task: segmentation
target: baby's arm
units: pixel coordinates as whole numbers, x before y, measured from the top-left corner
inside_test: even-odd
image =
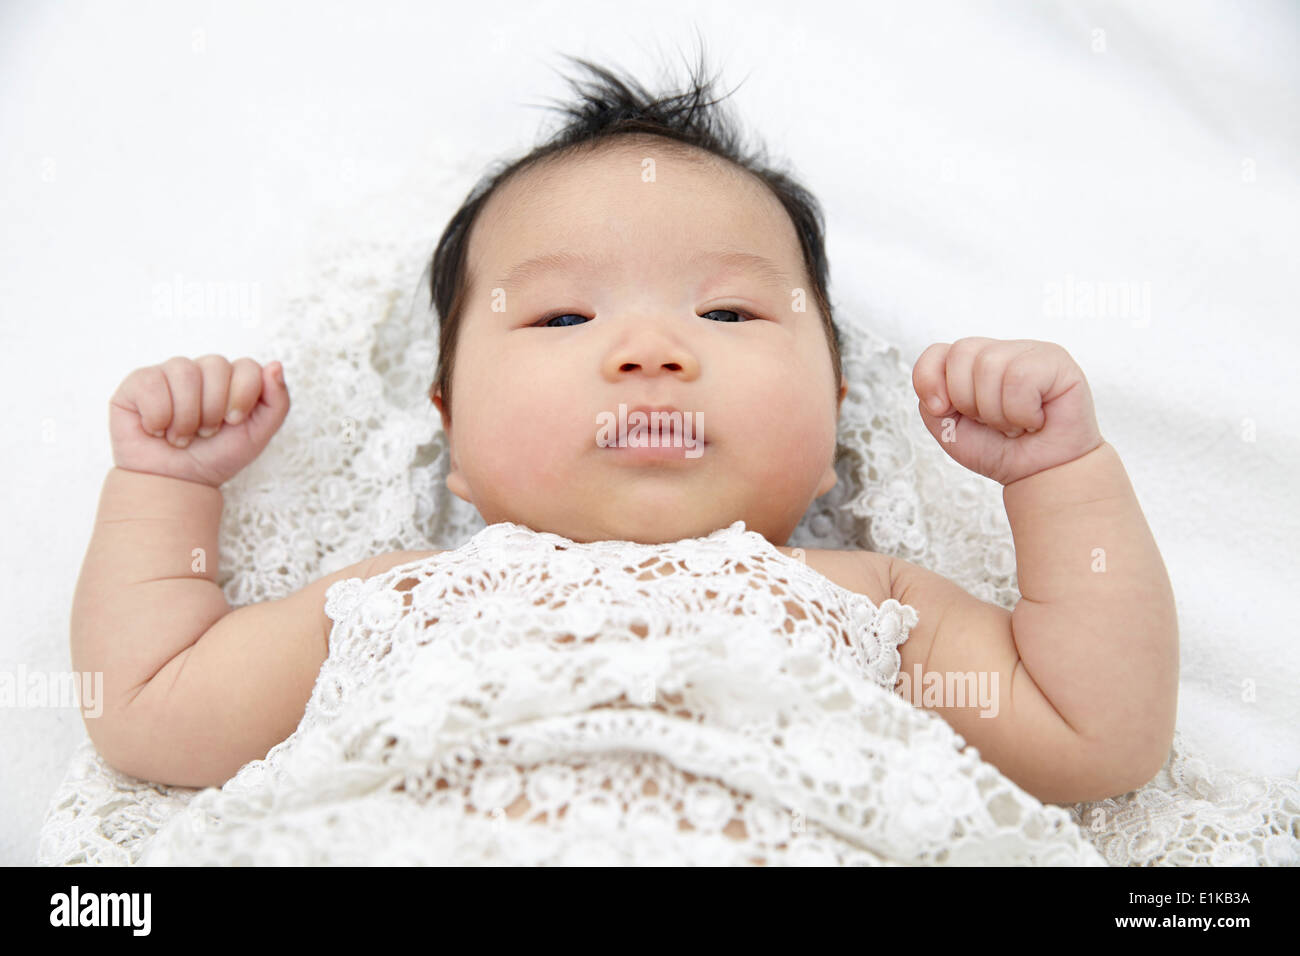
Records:
[[[1114,793],[1122,793],[1146,784],[1164,763],[1172,742],[1177,708],[1179,644],[1176,608],[1169,576],[1116,449],[1105,443],[1085,456],[1005,485],[1003,495],[1016,546],[1020,600],[1011,614],[1021,664],[1080,739],[1084,757],[1115,768]]]
[[[160,783],[190,787],[221,786],[245,763],[262,757],[297,728],[327,652],[331,623],[323,610],[326,590],[336,581],[351,577],[366,578],[426,553],[396,552],[369,559],[317,580],[285,598],[231,609],[217,583],[217,541],[222,505],[221,490],[203,484],[113,468],[105,480],[96,525],[77,586],[72,615],[73,669],[104,673],[102,716],[85,718],[89,736],[108,763],[126,774]],[[197,547],[207,556],[206,567],[197,567],[191,554]]]
[[[1134,789],[1152,779],[1168,753],[1176,711],[1178,647],[1172,595],[1162,562],[1115,450],[1105,443],[1079,460],[1009,484],[1003,493],[1016,545],[1021,600],[1012,613],[977,599],[951,581],[901,559],[891,559],[889,596],[918,609],[919,621],[901,648],[902,693],[912,702],[936,712],[1018,785],[1044,802],[1067,803],[1105,798]],[[964,700],[927,701],[916,671],[945,678],[966,675]],[[982,674],[996,694],[992,707],[977,698],[974,683]],[[1108,571],[1091,572],[1092,548],[1104,547]]]
[[[71,618],[72,659],[75,671],[103,672],[103,715],[84,718],[90,737],[107,762],[124,773],[161,783],[195,787],[221,784],[247,761],[263,756],[297,726],[327,650],[321,619],[324,590],[336,579],[356,574],[354,568],[323,579],[284,599],[231,609],[217,583],[217,535],[223,503],[219,488],[180,479],[113,468],[104,482],[96,525],[79,577]]]
[[[330,621],[323,613],[324,593],[332,583],[346,577],[366,577],[415,554],[407,551],[372,559],[318,580],[286,598],[232,610],[216,582],[222,484],[260,453],[287,415],[289,400],[283,382],[245,358],[232,365],[215,355],[192,362],[183,358],[133,372],[109,403],[115,463],[104,483],[97,520],[78,581],[71,614],[71,653],[75,671],[103,673],[102,714],[83,713],[89,736],[107,762],[127,774],[161,783],[194,787],[223,785],[245,762],[260,758],[295,730],[326,655]],[[172,443],[189,437],[184,449]]]
[[[1021,600],[1010,614],[905,561],[894,561],[892,596],[916,607],[923,624],[930,607],[932,622],[909,654],[921,655],[923,673],[998,672],[1001,686],[998,717],[981,717],[977,708],[936,708],[984,756],[1039,799],[1060,803],[1096,799],[1129,791],[1151,780],[1167,756],[1175,724],[1178,682],[1178,631],[1174,598],[1164,564],[1117,452],[1099,436],[1085,379],[1064,351],[1047,343],[967,339],[950,346],[931,346],[918,362],[913,378],[923,403],[937,394],[943,407],[936,415],[921,411],[928,428],[960,464],[1000,481],[1015,543]]]

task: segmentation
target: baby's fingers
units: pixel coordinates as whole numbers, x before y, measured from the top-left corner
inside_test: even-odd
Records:
[[[203,388],[203,372],[193,360],[182,357],[174,357],[161,365],[170,396],[171,416],[165,435],[167,441],[176,447],[186,447],[192,440],[200,423]]]
[[[135,369],[125,378],[110,401],[110,405],[138,415],[141,429],[154,437],[163,438],[172,418],[172,399],[166,376],[160,365]]]
[[[285,382],[281,363],[273,362],[261,369],[262,387],[260,398],[247,416],[248,439],[259,453],[271,439],[286,418],[291,403]]]
[[[261,365],[249,358],[240,358],[233,362],[229,390],[224,419],[227,424],[237,425],[244,421],[256,405],[263,390],[263,371]]]
[[[1005,421],[1011,428],[1011,437],[1017,437],[1024,432],[1035,433],[1045,425],[1044,399],[1051,389],[1057,374],[1055,366],[1043,361],[1031,346],[1013,357],[1006,366],[996,386],[999,392],[998,400]]]
[[[227,401],[231,377],[231,363],[221,355],[210,354],[195,360],[202,373],[202,381],[201,418],[198,430],[198,437],[205,438],[215,434],[221,425],[227,409]]]
[[[946,358],[951,347],[951,343],[935,343],[925,349],[915,364],[912,376],[914,389],[921,400],[932,414],[937,415],[952,408],[946,384]]]

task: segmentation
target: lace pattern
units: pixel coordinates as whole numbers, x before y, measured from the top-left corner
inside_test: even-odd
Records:
[[[891,693],[899,671],[899,646],[917,620],[916,610],[891,599],[880,605],[833,585],[738,523],[704,538],[653,546],[616,542],[581,544],[507,523],[486,527],[462,547],[369,579],[346,579],[330,587],[326,608],[335,621],[329,653],[298,731],[219,790],[206,790],[158,832],[143,859],[144,864],[243,862],[338,862],[338,840],[304,829],[287,845],[280,840],[286,817],[354,835],[345,858],[378,843],[392,859],[436,864],[609,862],[779,865],[794,861],[868,865],[978,862],[1103,864],[1061,808],[1043,806],[979,758],[939,717],[912,708]],[[406,821],[400,834],[392,832],[391,812]]]
[[[662,694],[686,689],[668,663],[719,664],[685,642],[597,642],[632,655],[594,658],[595,650],[545,658],[531,631],[513,632],[528,663],[555,665],[554,680],[575,680],[580,661],[594,682],[564,704],[509,696],[512,707],[553,708],[503,743],[470,711],[456,711],[466,732],[451,749],[438,749],[417,719],[438,717],[428,699],[402,717],[394,684],[351,684],[336,662],[323,668],[302,726],[263,760],[250,763],[223,788],[198,791],[134,781],[107,766],[87,739],[75,753],[41,828],[38,864],[131,864],[151,860],[398,862],[422,858],[508,860],[510,846],[532,861],[571,862],[592,859],[806,863],[1104,862],[1112,866],[1300,863],[1300,784],[1220,770],[1185,752],[1180,734],[1160,775],[1144,788],[1115,799],[1061,808],[1039,805],[966,748],[942,720],[879,690],[889,660],[872,665],[835,640],[810,674],[787,677],[788,702],[767,698],[758,675],[772,673],[782,631],[756,629],[773,661],[751,660],[719,630],[712,645],[747,662],[729,698],[720,675],[712,698],[695,701],[710,720],[695,725],[649,706],[601,707],[633,661]],[[459,548],[485,528],[476,512],[445,489],[446,450],[436,413],[426,395],[436,356],[436,329],[424,297],[406,301],[433,244],[412,222],[440,222],[461,185],[450,178],[405,192],[369,239],[358,226],[349,239],[323,247],[283,309],[268,352],[284,362],[295,409],[263,455],[225,487],[220,581],[232,606],[280,598],[316,579],[379,552]],[[841,413],[836,489],[813,504],[789,543],[809,548],[859,548],[897,555],[942,574],[983,600],[1011,609],[1017,600],[1014,547],[997,487],[949,462],[917,419],[908,367],[894,350],[840,313],[848,392]],[[764,702],[819,717],[782,748],[762,747],[726,714]],[[355,802],[357,813],[296,796],[294,775],[332,762],[333,772],[317,786]],[[548,825],[520,823],[506,798],[524,792],[534,818],[568,794],[585,794]],[[455,639],[420,644],[410,623],[392,653],[450,656]],[[382,753],[425,762],[406,790],[394,789]],[[811,775],[811,790],[793,775],[817,764],[831,744],[844,778]],[[404,730],[389,752],[361,732],[367,720]],[[428,810],[461,805],[457,826],[433,833]],[[819,710],[818,686],[855,702],[847,711]],[[692,759],[685,727],[695,727],[716,764]],[[573,632],[580,614],[531,617],[529,621]],[[632,822],[671,808],[663,834]],[[523,841],[500,839],[503,827],[528,825],[533,834]],[[742,841],[706,823],[724,820],[746,826]],[[661,788],[649,803],[631,800],[648,779]],[[767,779],[739,762],[745,755],[766,761]],[[744,619],[763,620],[765,600],[756,596]],[[785,564],[786,586],[808,585],[804,575]],[[800,638],[816,644],[809,621],[836,628],[813,612]],[[334,613],[360,592],[331,592]],[[608,604],[574,602],[622,621]],[[455,670],[457,690],[473,688],[474,677]],[[443,791],[426,790],[435,773],[450,783]],[[364,824],[365,818],[390,821],[383,834]],[[488,633],[467,617],[459,633]],[[844,755],[870,753],[866,771]],[[723,535],[718,541],[752,546],[749,537]],[[341,648],[359,623],[348,616]],[[504,657],[492,658],[502,676],[512,667]],[[615,793],[631,815],[611,812]],[[594,710],[578,713],[574,700],[591,700]],[[418,833],[425,842],[417,848],[401,835]],[[412,681],[435,679],[418,669]]]

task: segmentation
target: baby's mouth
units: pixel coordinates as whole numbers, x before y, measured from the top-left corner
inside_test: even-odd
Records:
[[[642,427],[629,427],[626,436],[613,436],[604,446],[607,450],[619,452],[619,457],[634,460],[657,460],[663,462],[688,462],[702,457],[711,442],[692,430],[664,420],[657,428],[647,424]]]
[[[598,425],[597,444],[632,460],[674,461],[699,459],[709,443],[703,436],[703,412],[684,412],[672,407],[637,406],[630,409],[620,402],[617,413],[607,412],[597,416]]]
[[[661,444],[657,446],[650,444],[640,446],[633,444],[608,446],[605,450],[611,452],[620,459],[651,462],[689,462],[701,459],[708,442],[698,442],[693,445],[677,444]]]

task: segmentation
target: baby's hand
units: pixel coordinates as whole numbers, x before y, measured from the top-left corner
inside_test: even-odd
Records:
[[[930,345],[915,363],[912,382],[920,399],[919,408],[926,427],[956,462],[1003,485],[1076,459],[1102,445],[1092,397],[1085,376],[1068,353],[1057,344],[1028,340],[999,340],[975,337]]]
[[[114,463],[120,468],[192,481],[220,487],[260,454],[285,420],[290,404],[281,364],[275,361],[264,368],[248,357],[231,363],[221,356],[208,355],[195,360],[175,357],[160,365],[140,368],[130,373],[110,399],[110,433]]]

